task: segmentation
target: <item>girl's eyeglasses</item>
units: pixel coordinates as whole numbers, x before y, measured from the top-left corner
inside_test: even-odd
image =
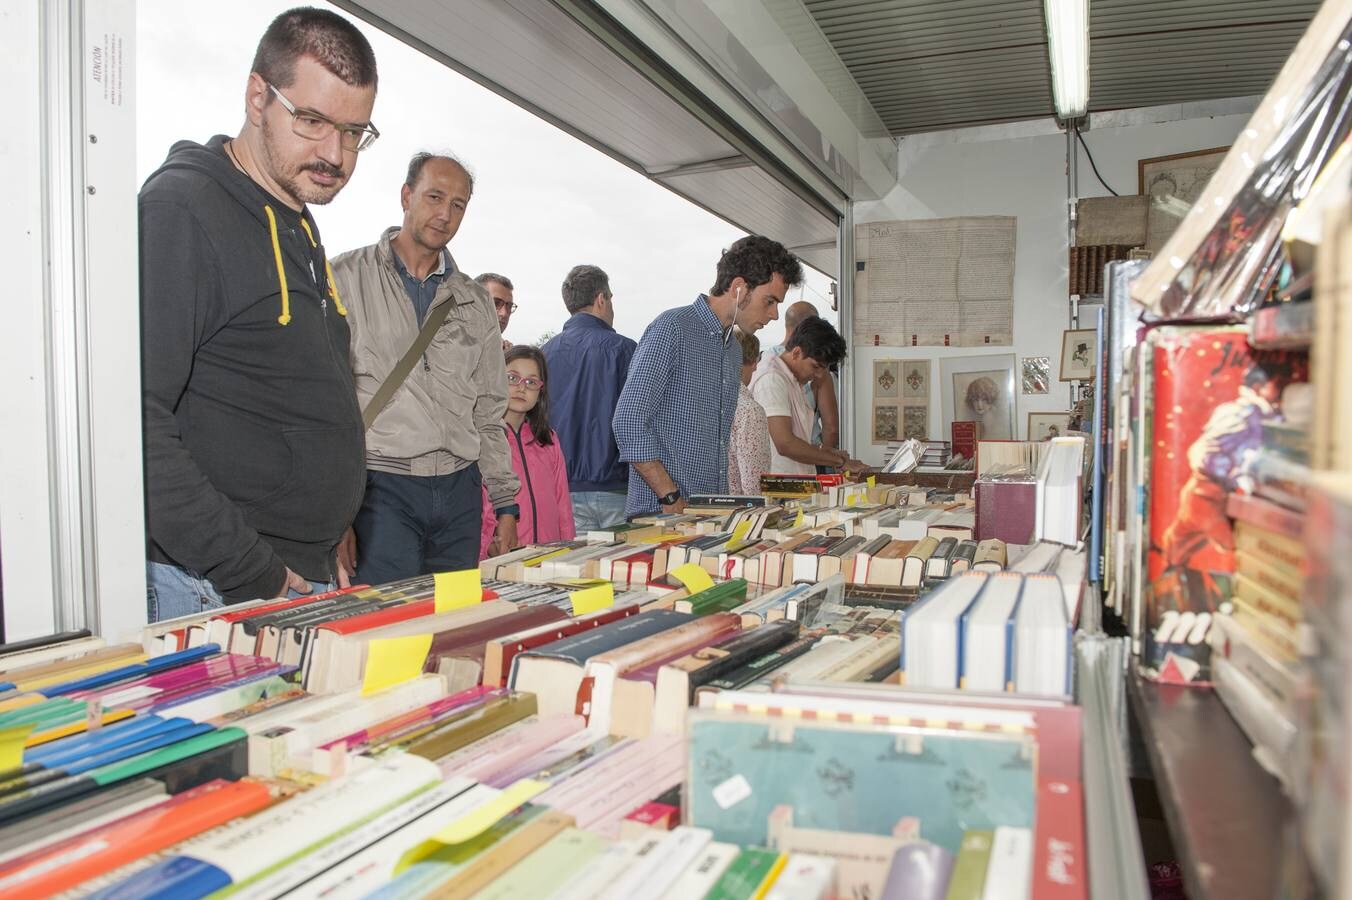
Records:
[[[523,377],[509,370],[506,374],[506,380],[509,385],[514,386],[519,384],[530,390],[537,391],[543,388],[545,384],[544,380],[531,376]]]

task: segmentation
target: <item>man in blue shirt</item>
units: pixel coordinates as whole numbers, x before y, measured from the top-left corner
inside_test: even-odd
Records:
[[[734,325],[751,334],[776,318],[787,289],[802,282],[802,265],[781,244],[763,236],[749,236],[734,243],[719,259],[715,286],[689,306],[668,310],[657,317],[640,340],[612,422],[621,460],[631,464],[625,514],[683,511],[692,494],[724,493],[727,487],[728,441],[740,383],[741,345],[731,337]]]
[[[559,438],[565,459],[576,528],[579,533],[623,523],[628,473],[612,433],[611,422],[637,344],[613,330],[614,308],[607,273],[593,265],[578,265],[569,272],[562,285],[562,298],[571,316],[561,332],[541,347],[548,363],[551,424]]]

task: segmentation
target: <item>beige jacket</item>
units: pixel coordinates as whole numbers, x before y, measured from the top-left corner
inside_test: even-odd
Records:
[[[451,474],[477,461],[490,500],[495,507],[512,503],[520,486],[511,464],[502,423],[507,401],[504,358],[498,322],[492,301],[482,287],[456,269],[441,286],[432,304],[433,310],[447,303],[454,304],[423,357],[366,432],[367,469],[420,476]],[[398,227],[387,229],[376,244],[345,253],[331,261],[338,292],[347,308],[351,334],[350,357],[359,403],[363,408],[417,336],[419,328],[413,307],[396,268],[390,242]]]

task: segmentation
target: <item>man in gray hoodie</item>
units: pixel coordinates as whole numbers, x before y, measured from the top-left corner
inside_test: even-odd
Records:
[[[310,593],[317,587],[347,583],[349,574],[338,566],[335,548],[361,503],[364,475],[362,422],[348,361],[349,325],[308,205],[330,202],[352,176],[360,151],[379,135],[371,121],[378,77],[371,45],[351,23],[331,12],[303,7],[278,15],[260,41],[244,95],[246,120],[235,138],[219,135],[203,145],[183,140],[173,146],[165,162],[144,184],[139,200],[145,484],[148,519],[148,615],[152,621],[198,612],[229,602]]]

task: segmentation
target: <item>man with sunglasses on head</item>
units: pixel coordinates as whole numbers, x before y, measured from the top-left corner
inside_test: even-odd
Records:
[[[349,325],[343,296],[336,289],[309,205],[329,203],[350,180],[361,152],[379,135],[371,120],[377,87],[376,59],[368,42],[351,23],[329,11],[298,7],[274,18],[259,43],[244,94],[245,120],[237,136],[174,144],[164,164],[148,178],[139,196],[145,480],[148,521],[148,615],[152,621],[198,612],[230,602],[302,594],[347,581],[350,574],[338,565],[335,549],[360,505],[364,479],[362,423],[348,363]]]
[[[513,297],[514,287],[512,281],[506,276],[491,272],[485,272],[476,277],[475,281],[488,293],[493,303],[498,321],[500,333],[504,334],[512,315],[518,309]],[[502,344],[504,354],[514,345],[504,337]]]
[[[333,263],[337,285],[349,306],[352,333],[352,370],[366,428],[366,492],[351,535],[345,539],[339,558],[355,563],[358,580],[372,585],[428,573],[472,568],[479,562],[483,486],[497,516],[496,544],[506,549],[516,546],[517,480],[501,422],[508,402],[498,314],[485,288],[459,270],[447,248],[462,223],[474,186],[472,173],[454,156],[423,152],[411,158],[401,192],[403,224],[387,229],[375,244],[341,255]]]

